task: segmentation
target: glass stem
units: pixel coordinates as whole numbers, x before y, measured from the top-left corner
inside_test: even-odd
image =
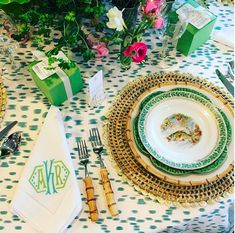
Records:
[[[168,46],[169,37],[168,36],[164,36],[162,47],[162,48],[160,52],[160,56],[161,58],[165,58],[167,54],[166,51],[167,53],[167,44]]]

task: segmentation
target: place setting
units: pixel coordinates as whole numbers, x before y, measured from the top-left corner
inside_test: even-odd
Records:
[[[65,130],[61,111],[55,106],[51,106],[48,111],[44,122],[36,139],[29,159],[20,178],[10,205],[11,212],[15,214],[25,221],[35,230],[41,232],[62,232],[80,216],[84,207],[82,196],[85,198],[84,205],[88,206],[89,211],[85,218],[92,222],[100,221],[98,205],[96,203],[101,201],[96,199],[97,189],[93,184],[93,179],[98,176],[104,191],[99,194],[103,196],[106,202],[106,207],[108,211],[113,218],[117,217],[119,213],[117,206],[108,171],[102,158],[105,148],[103,144],[101,135],[97,127],[90,128],[89,133],[89,138],[84,140],[75,138],[77,156],[77,167],[84,167],[84,172],[79,173],[79,177],[83,177],[84,190],[79,188],[79,184],[76,177],[74,165],[70,156],[70,149],[65,136]],[[0,148],[1,153],[0,158],[4,158],[18,149],[21,140],[21,136],[20,132],[15,132],[6,137],[9,132],[18,122],[14,121],[6,126],[0,133],[0,139],[5,138]],[[100,167],[97,171],[96,177],[90,175],[90,169],[89,165],[92,161],[89,159],[91,152],[95,154]],[[49,224],[45,224],[48,218],[51,220]]]
[[[233,142],[233,102],[231,98],[212,84],[186,74],[174,73],[160,73],[139,78],[127,86],[119,96],[109,113],[106,127],[108,144],[113,160],[124,176],[127,176],[137,189],[155,199],[182,204],[194,204],[215,199],[232,189],[233,177],[233,155],[234,151]]]
[[[116,233],[120,232],[137,233],[218,232],[233,233],[234,221],[234,69],[234,43],[229,36],[234,25],[232,2],[225,3],[188,0],[183,1],[149,0],[144,1],[136,0],[125,1],[119,0],[64,1],[0,0],[0,175],[0,232],[49,233],[91,233]]]

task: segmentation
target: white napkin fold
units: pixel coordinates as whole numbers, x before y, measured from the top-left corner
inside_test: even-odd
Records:
[[[81,211],[82,205],[81,196],[74,172],[66,139],[62,117],[59,109],[54,106],[51,106],[41,130],[37,141],[34,147],[30,158],[26,166],[11,204],[13,214],[18,215],[39,232],[50,233],[64,232],[66,228]]]
[[[232,28],[226,28],[228,29],[218,30],[214,30],[214,32],[212,38],[213,40],[222,44],[228,46],[232,48],[234,48],[234,29]]]

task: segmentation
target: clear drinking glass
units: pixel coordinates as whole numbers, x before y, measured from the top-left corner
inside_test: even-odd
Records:
[[[180,19],[177,23],[168,21],[163,28],[159,30],[159,38],[161,42],[162,46],[160,47],[159,48],[158,56],[159,66],[164,69],[173,68],[178,65],[177,52],[175,48],[178,40],[183,34],[185,31],[187,27],[187,21],[180,21]]]
[[[16,61],[15,60],[15,55],[17,50],[19,46],[18,42],[9,37],[5,35],[0,35],[0,54],[1,64],[0,66],[2,75],[4,71],[5,77],[7,73],[9,75],[10,75],[15,72],[20,68]]]
[[[187,17],[187,12],[183,15],[178,16],[178,20],[175,15],[172,18],[172,12],[176,10],[175,7],[175,1],[169,1],[157,0],[161,2],[161,16],[164,20],[164,26],[160,29],[155,29],[154,33],[155,37],[152,41],[152,48],[154,59],[157,63],[158,68],[165,69],[174,69],[178,65],[179,61],[178,57],[180,57],[180,53],[176,51],[175,47],[176,47],[178,39],[182,36],[186,29],[188,24]],[[157,37],[157,40],[154,39]]]
[[[15,59],[15,55],[17,50],[19,47],[19,43],[10,37],[16,32],[16,27],[14,23],[10,17],[2,10],[0,8],[0,60],[0,67],[1,75],[4,75],[4,77],[11,75],[12,73],[17,71],[20,67],[19,66],[19,61],[17,65],[17,63]]]

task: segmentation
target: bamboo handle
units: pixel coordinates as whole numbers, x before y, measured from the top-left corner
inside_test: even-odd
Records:
[[[114,194],[111,185],[108,175],[108,172],[106,168],[101,168],[100,171],[101,178],[103,186],[105,193],[105,195],[109,210],[112,216],[114,216],[118,215],[118,211],[114,196]]]
[[[94,189],[92,181],[93,180],[89,177],[85,177],[84,180],[85,185],[86,189],[87,201],[89,209],[91,221],[95,222],[96,221],[97,221],[99,217],[98,216],[98,210],[96,204],[96,199],[94,193]]]

